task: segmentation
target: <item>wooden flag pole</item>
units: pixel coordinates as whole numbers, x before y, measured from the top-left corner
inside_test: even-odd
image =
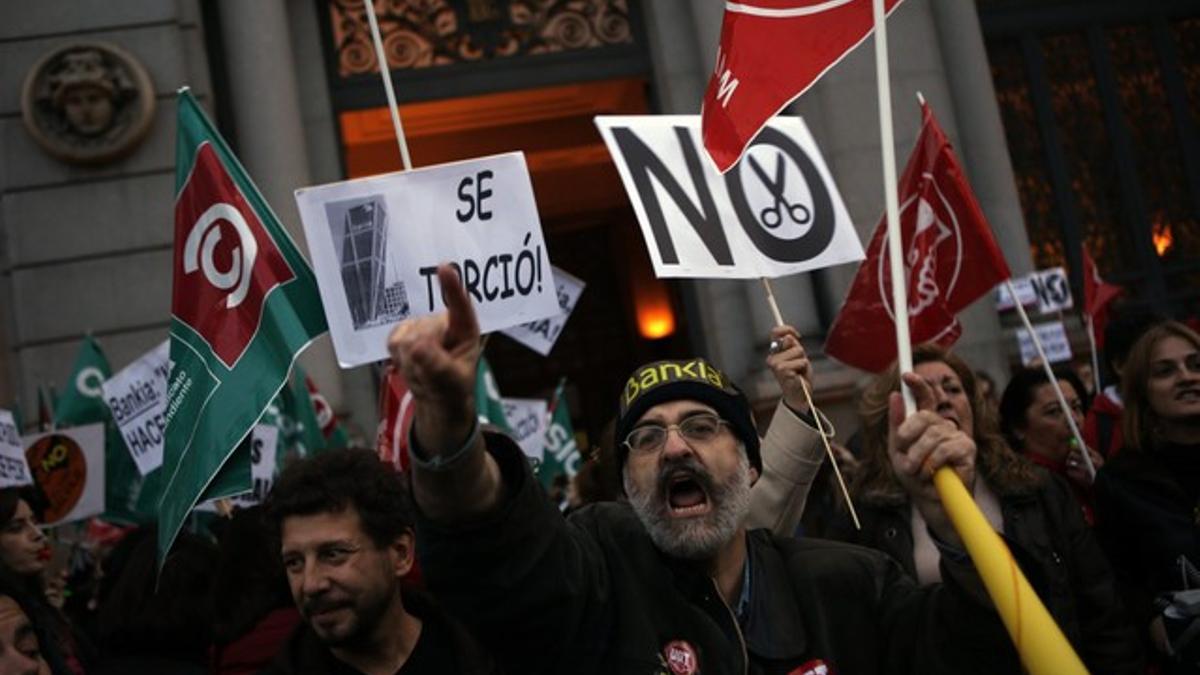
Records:
[[[412,170],[412,165],[390,75],[390,70],[386,56],[372,0],[363,0],[374,45],[380,74],[383,81],[404,170]]]
[[[801,377],[801,384],[806,403],[811,411],[826,452],[855,526],[857,530],[861,530],[861,524],[831,446],[829,436],[824,427],[821,414],[815,405],[807,382]],[[782,327],[786,325],[780,310],[769,279],[761,276],[761,281],[766,294],[768,304],[772,312],[776,325]],[[810,369],[814,368],[810,360]]]
[[[1085,467],[1091,477],[1095,478],[1096,470],[1071,411],[1066,401],[1065,396],[1055,375],[1041,343],[1022,304],[1018,301],[1014,304],[1025,327],[1032,339],[1043,368],[1053,388],[1064,416],[1083,457]],[[1006,279],[1005,283],[1009,292],[1013,298],[1017,298],[1011,279]]]
[[[906,285],[902,256],[902,242],[899,219],[898,193],[894,149],[894,137],[892,117],[884,0],[873,0],[874,26],[878,98],[879,106],[887,236],[894,325],[896,336],[899,373],[911,372],[913,368]],[[902,381],[901,385],[906,415],[916,411],[915,401],[911,392]]]

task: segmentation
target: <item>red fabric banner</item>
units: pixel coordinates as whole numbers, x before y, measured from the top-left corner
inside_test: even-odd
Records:
[[[947,347],[962,334],[956,315],[1011,274],[949,142],[927,105],[922,105],[922,129],[898,185],[901,237],[905,260],[911,339],[914,344],[932,341]],[[848,364],[872,372],[881,372],[897,359],[888,256],[886,250],[886,219],[882,217],[841,309],[830,330],[825,347],[826,353]]]
[[[874,28],[872,0],[746,0],[742,2],[727,2],[715,67],[702,102],[702,135],[706,149],[722,174],[735,164],[749,144],[769,119],[802,94],[847,53],[865,39]],[[886,0],[885,7],[889,14],[902,0]]]

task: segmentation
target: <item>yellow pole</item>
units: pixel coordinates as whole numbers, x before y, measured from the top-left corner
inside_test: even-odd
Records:
[[[1008,631],[1024,666],[1031,675],[1051,675],[1086,674],[1087,670],[1020,570],[1007,547],[985,518],[959,478],[951,469],[944,467],[935,472],[934,482],[944,507],[961,538],[990,596]]]

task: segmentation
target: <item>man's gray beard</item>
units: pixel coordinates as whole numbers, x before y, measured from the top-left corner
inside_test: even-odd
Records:
[[[702,516],[682,519],[672,517],[666,494],[658,494],[663,471],[683,466],[690,466],[705,475],[710,476],[694,459],[661,468],[650,490],[643,492],[631,481],[627,467],[623,478],[625,490],[631,505],[656,546],[672,557],[693,560],[711,559],[733,536],[748,516],[751,486],[748,457],[739,444],[739,458],[736,470],[725,484],[710,486],[707,497],[711,507],[708,513]]]

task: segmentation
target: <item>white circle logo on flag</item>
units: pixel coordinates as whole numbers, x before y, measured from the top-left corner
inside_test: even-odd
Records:
[[[192,227],[185,242],[183,257],[184,272],[190,274],[200,269],[209,283],[220,290],[231,291],[226,297],[226,309],[235,309],[246,299],[250,286],[254,262],[258,251],[258,245],[249,226],[239,211],[231,204],[221,202],[212,205],[204,212]],[[222,220],[231,223],[240,241],[231,253],[232,263],[229,269],[224,271],[217,270],[213,252],[221,239],[219,224]]]
[[[80,370],[76,376],[75,381],[75,385],[77,389],[82,395],[93,398],[103,398],[103,392],[102,385],[105,379],[103,373],[97,368],[93,366],[89,366]]]

